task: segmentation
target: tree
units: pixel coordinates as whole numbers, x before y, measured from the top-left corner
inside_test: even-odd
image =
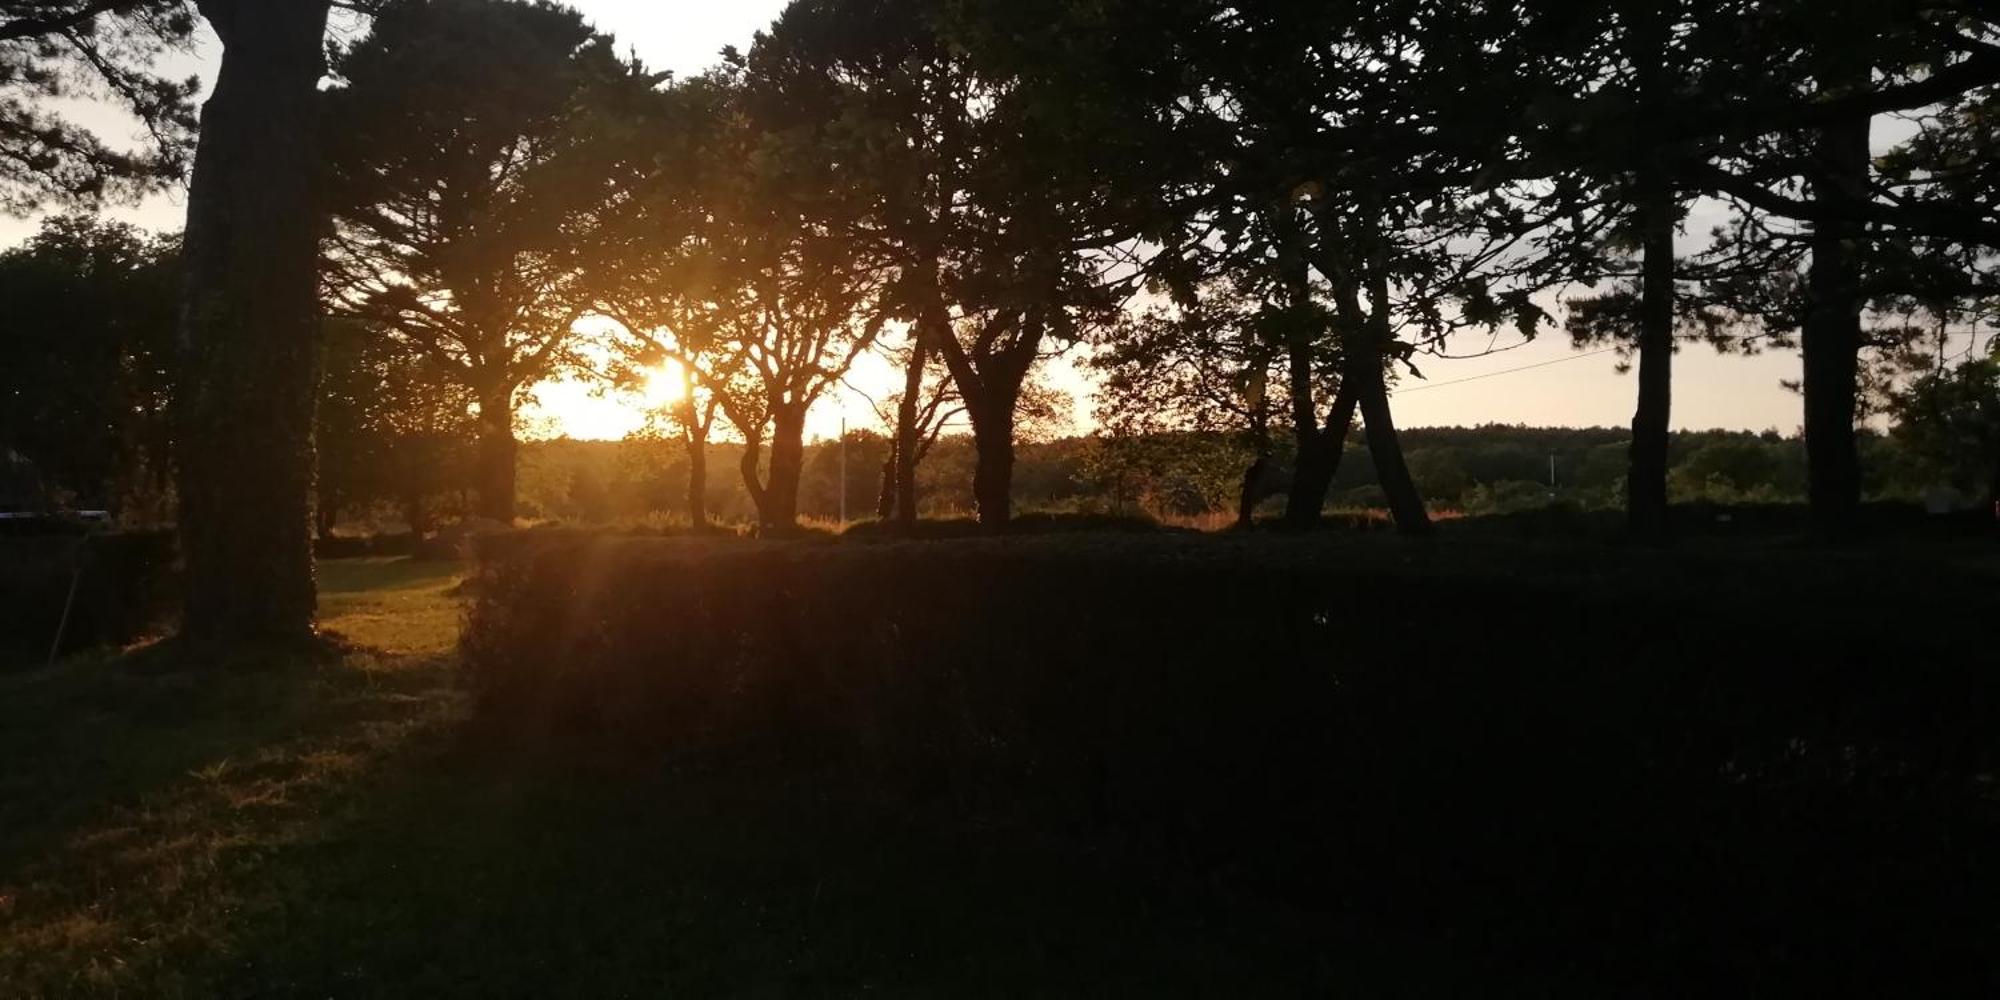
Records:
[[[788,532],[796,525],[808,414],[872,347],[889,317],[882,301],[889,282],[850,239],[852,201],[844,197],[850,174],[810,167],[821,154],[744,103],[740,63],[662,94],[630,139],[639,147],[617,152],[625,210],[615,228],[615,279],[601,284],[597,307],[624,327],[618,349],[628,363],[651,367],[671,359],[741,435],[747,444],[739,466],[765,531]],[[691,452],[705,443],[707,424],[698,420],[701,442],[689,438]]]
[[[328,0],[197,0],[222,43],[223,58],[214,93],[203,110],[184,235],[184,293],[176,396],[180,519],[185,569],[183,635],[197,640],[300,641],[311,635],[316,601],[309,521],[314,468],[312,433],[319,326],[317,248],[322,227],[319,85]]]
[[[1101,88],[1046,86],[1014,68],[1018,61],[999,51],[1012,30],[980,10],[963,10],[911,0],[801,0],[748,53],[745,78],[753,113],[817,156],[806,163],[835,164],[849,175],[866,210],[853,213],[852,238],[894,276],[890,300],[895,317],[911,324],[923,349],[909,359],[918,377],[933,355],[948,369],[973,427],[978,452],[974,489],[982,523],[997,530],[1010,521],[1015,425],[1028,372],[1049,350],[1075,343],[1091,326],[1113,320],[1121,299],[1095,252],[1118,243],[1106,221],[1125,207],[1099,172],[1103,159],[1079,156],[1077,142],[1120,118],[1083,100],[1115,93]],[[918,450],[916,421],[898,418],[898,454],[914,458]],[[1126,158],[1123,169],[1135,170],[1143,160]],[[913,465],[897,475],[913,482]]]
[[[152,193],[181,178],[193,146],[195,81],[166,79],[155,70],[161,56],[187,47],[195,23],[193,12],[182,0],[0,0],[0,213],[23,214],[51,200],[80,207]],[[109,101],[135,117],[151,136],[150,147],[134,151],[112,148],[88,130],[49,108],[51,102],[75,100]]]
[[[384,502],[398,505],[410,530],[420,536],[429,533],[438,496],[463,487],[476,435],[470,392],[419,354],[410,351],[392,337],[359,321],[334,319],[328,321],[317,431],[320,464],[316,497],[317,529],[322,540],[330,534],[342,512],[353,507]]]
[[[576,12],[550,4],[492,0],[407,0],[382,10],[368,35],[338,56],[328,116],[337,140],[331,155],[335,230],[328,247],[330,293],[337,311],[378,324],[463,384],[476,398],[480,419],[479,514],[506,523],[514,518],[517,407],[527,388],[576,362],[574,325],[593,305],[594,236],[609,191],[590,136],[593,108],[614,102],[619,92],[651,90],[653,79],[618,61],[609,38],[595,34]]]
[[[1098,397],[1099,421],[1120,438],[1167,432],[1222,432],[1236,437],[1252,456],[1238,486],[1238,528],[1250,527],[1256,506],[1273,487],[1276,448],[1271,426],[1277,414],[1292,412],[1297,442],[1315,448],[1319,433],[1316,399],[1337,365],[1326,354],[1325,322],[1288,311],[1283,302],[1266,300],[1240,271],[1202,286],[1190,304],[1180,308],[1156,307],[1120,323],[1098,339],[1092,365],[1105,376]],[[1307,387],[1307,404],[1294,410],[1295,379]],[[1292,358],[1305,359],[1297,371],[1285,362]],[[1325,502],[1323,486],[1316,501]]]
[[[158,493],[171,466],[165,406],[170,395],[178,255],[176,241],[149,237],[128,226],[98,222],[86,216],[57,216],[44,221],[38,234],[24,245],[0,253],[0,300],[9,306],[0,316],[0,349],[10,361],[0,370],[0,449],[22,454],[74,505],[116,512],[137,493]]]
[[[871,401],[881,422],[892,431],[882,469],[877,501],[877,518],[907,533],[913,531],[919,515],[919,485],[916,472],[949,424],[964,416],[964,408],[948,372],[934,358],[924,340],[911,331],[902,347],[882,351],[903,374],[903,386],[883,402]]]
[[[2000,351],[1992,351],[1988,357],[1976,358],[1945,371],[1924,374],[1898,394],[1891,408],[1896,420],[1896,436],[1944,479],[1984,492],[1985,501],[2000,513]]]

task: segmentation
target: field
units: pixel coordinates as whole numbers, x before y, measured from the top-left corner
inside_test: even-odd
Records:
[[[1573,661],[1579,645],[1441,627],[1576,592],[1615,607],[1639,581],[1702,589],[1671,609],[1685,629],[1604,652],[1603,661],[1645,665],[1764,627],[1757,653],[1854,645],[1856,622],[1799,622],[1802,606],[1765,588],[1764,571],[1880,602],[1906,650],[1961,650],[1960,663],[1885,662],[1886,721],[1846,705],[1838,727],[1753,752],[1714,736],[1738,772],[1726,782],[1620,786],[1627,772],[1687,778],[1667,765],[1616,756],[1654,735],[1613,731],[1621,718],[1651,724],[1656,675],[1637,669],[1629,691],[1588,670],[1513,674],[1505,652],[1415,688],[1396,686],[1424,657],[1341,676],[1380,716],[1353,719],[1362,766],[1256,758],[1231,720],[1279,706],[1215,705],[1216,728],[1177,741],[1127,717],[1120,731],[1187,770],[1130,786],[1116,802],[1143,821],[1078,822],[1043,803],[991,805],[1010,759],[943,756],[949,779],[988,774],[971,790],[858,793],[844,762],[814,763],[810,740],[777,757],[688,751],[673,733],[548,743],[484,721],[459,661],[461,567],[378,558],[322,564],[323,620],[347,651],[316,662],[245,662],[204,670],[143,650],[0,679],[0,996],[1249,996],[1672,993],[1705,982],[1779,993],[1802,963],[1824,982],[1991,984],[2000,926],[1993,900],[1991,741],[1956,742],[1990,693],[1991,650],[1971,644],[2000,572],[1990,546],[1945,542],[1825,555],[1774,543],[1745,557],[1661,555],[1460,539],[1447,551],[1371,536],[1304,549],[1289,568],[1338,566],[1377,590],[1342,605],[1393,634],[1328,640],[1344,661],[1402,642],[1422,653],[1484,646]],[[721,599],[771,565],[818,567],[828,589],[917,555],[923,565],[994,559],[999,580],[1048,558],[1102,561],[1139,544],[1163,589],[1213,555],[1256,577],[1282,542],[1085,539],[1024,545],[869,543],[601,543],[615,558],[594,568],[647,573],[663,602],[687,593],[670,572],[691,557],[718,571],[699,586]],[[1155,825],[1157,798],[1211,800],[1242,760],[1268,765],[1270,787],[1227,799],[1247,823],[1303,774],[1351,791],[1360,814],[1301,808],[1299,832],[1263,826],[1232,840],[1195,807]],[[634,629],[693,620],[649,609],[650,590],[621,605],[573,599],[619,641],[644,642]],[[1750,716],[1763,683],[1709,670],[1700,704]],[[1241,594],[1164,600],[1241,623],[1269,602]],[[1830,668],[1820,690],[1796,689],[1803,719],[1840,700],[1846,672]],[[1110,603],[1037,640],[1084,637],[1121,619]],[[1621,633],[1557,613],[1570,643],[1600,643]],[[1893,729],[1909,718],[1942,720],[1937,741]],[[605,679],[580,659],[562,674],[584,689]],[[1910,622],[1907,606],[1937,606],[1938,621]],[[1274,733],[1311,716],[1286,705]],[[524,546],[589,549],[553,535]],[[793,705],[784,720],[834,725]],[[1954,705],[1904,703],[1950,689]],[[892,751],[894,728],[863,735]],[[1168,714],[1185,703],[1126,701]]]

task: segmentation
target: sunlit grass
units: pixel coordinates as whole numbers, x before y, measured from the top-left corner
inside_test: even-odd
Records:
[[[295,908],[298,873],[271,867],[285,853],[324,838],[326,817],[384,767],[426,737],[439,737],[460,714],[461,700],[450,682],[448,653],[456,636],[455,567],[365,560],[322,566],[324,625],[361,647],[334,663],[269,662],[223,673],[154,650],[77,660],[50,671],[0,678],[0,982],[4,996],[81,995],[209,996],[205,975],[240,952],[245,926]]]

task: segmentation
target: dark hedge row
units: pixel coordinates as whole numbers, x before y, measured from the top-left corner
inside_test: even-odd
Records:
[[[162,621],[171,604],[175,549],[171,533],[112,533],[94,534],[19,535],[0,538],[0,667],[44,662],[51,650],[73,579],[78,587],[63,641],[63,653],[128,643],[140,638]]]
[[[1598,986],[1704,979],[1750,990],[1917,981],[1989,986],[2000,911],[1992,789],[2000,693],[1988,631],[2000,598],[1990,571],[1876,556],[1766,552],[1698,557],[1573,548],[1457,544],[1432,551],[1369,539],[1070,538],[918,543],[645,541],[574,534],[522,534],[484,543],[464,659],[488,728],[508,738],[632,759],[740,767],[744,781],[798,781],[979,819],[1099,832],[1315,914],[1371,960],[1395,964],[1448,947],[1454,976],[1536,975]]]

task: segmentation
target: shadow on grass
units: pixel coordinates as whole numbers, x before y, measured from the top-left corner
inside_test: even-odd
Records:
[[[159,653],[71,662],[58,670],[0,679],[0,980],[19,996],[834,996],[1303,995],[1332,981],[1311,923],[1269,903],[1238,903],[1199,881],[1122,861],[1112,847],[924,815],[826,794],[809,780],[745,782],[717,773],[587,774],[493,753],[470,736],[450,657],[353,650],[333,663],[275,663],[251,672],[161,661]],[[351,634],[403,615],[438,620],[454,577],[433,567],[367,560],[327,567],[329,624]]]

